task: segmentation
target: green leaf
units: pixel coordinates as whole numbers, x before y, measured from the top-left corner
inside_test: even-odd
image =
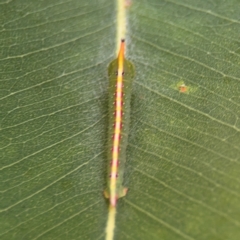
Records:
[[[236,240],[240,239],[240,79],[239,2],[234,0],[225,1],[155,0],[138,0],[128,7],[127,58],[135,64],[136,74],[133,91],[130,132],[125,175],[125,184],[129,189],[127,196],[119,200],[115,230],[115,239],[170,240]],[[1,198],[0,205],[0,240],[105,239],[108,205],[102,193],[106,185],[107,101],[107,66],[115,58],[116,34],[116,5],[115,1],[50,0],[35,1],[27,0],[0,0],[0,183]]]

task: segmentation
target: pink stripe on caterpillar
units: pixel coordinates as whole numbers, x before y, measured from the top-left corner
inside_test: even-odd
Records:
[[[110,178],[117,178],[118,176],[118,174],[116,173],[112,173],[110,176]]]
[[[116,94],[117,98],[121,98],[122,97],[122,93],[121,92],[117,92]]]
[[[110,165],[113,166],[119,166],[119,161],[111,161]]]
[[[123,86],[122,82],[118,82],[117,85],[117,90],[121,90],[122,86]],[[122,77],[121,75],[120,77]]]
[[[117,107],[121,107],[122,105],[121,101],[118,101],[116,105]],[[118,114],[121,114],[120,110],[119,112],[118,110]]]
[[[113,152],[118,152],[119,147],[118,146],[114,146],[113,148]]]
[[[119,141],[120,137],[120,134],[116,134],[114,138],[115,141]]]

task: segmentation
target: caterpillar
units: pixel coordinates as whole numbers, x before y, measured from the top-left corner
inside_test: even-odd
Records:
[[[130,120],[130,102],[131,98],[132,84],[134,76],[134,68],[132,63],[124,58],[125,42],[122,38],[119,53],[117,59],[113,60],[109,65],[108,69],[109,85],[109,98],[108,102],[109,114],[108,142],[108,164],[107,187],[104,193],[105,197],[109,198],[110,204],[113,208],[116,206],[118,198],[120,198],[126,195],[128,189],[122,186],[124,170],[124,166],[126,161],[126,152]]]

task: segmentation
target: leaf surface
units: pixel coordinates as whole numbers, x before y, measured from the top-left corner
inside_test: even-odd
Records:
[[[239,1],[141,0],[132,2],[128,9],[127,58],[135,64],[136,74],[133,90],[130,133],[124,182],[129,189],[127,196],[119,200],[117,212],[115,239],[212,240],[240,240],[240,120],[240,102]],[[0,238],[4,240],[61,239],[104,239],[107,216],[107,203],[102,194],[106,184],[107,102],[107,66],[115,58],[116,12],[116,2],[103,0],[95,1],[29,1],[13,1],[1,0],[0,5],[0,153],[0,189],[1,193],[0,212]]]

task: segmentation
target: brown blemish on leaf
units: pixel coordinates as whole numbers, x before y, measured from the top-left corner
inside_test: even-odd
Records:
[[[183,84],[179,86],[179,92],[184,93],[186,93],[188,90],[188,86],[187,86],[184,84]]]
[[[186,83],[182,80],[170,86],[172,88],[176,90],[180,93],[181,93],[187,94],[195,92],[197,89],[197,87],[191,85],[185,84]]]

